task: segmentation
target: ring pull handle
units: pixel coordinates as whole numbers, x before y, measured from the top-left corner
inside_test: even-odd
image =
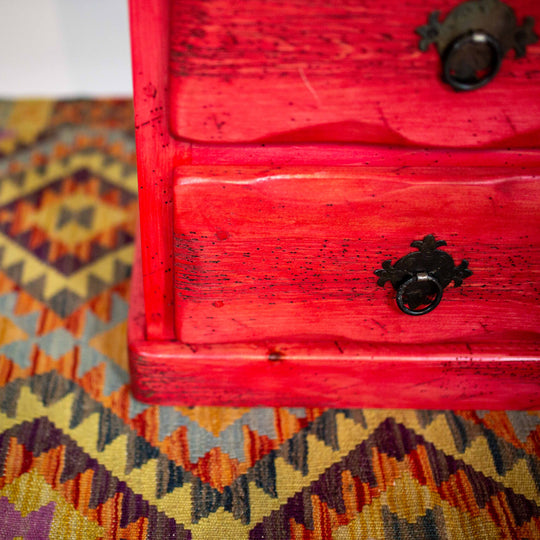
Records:
[[[465,91],[482,87],[493,79],[499,70],[504,55],[498,40],[483,31],[473,31],[460,36],[447,47],[442,57],[443,67],[443,79],[456,90]]]
[[[514,49],[517,58],[525,56],[527,46],[539,40],[533,29],[535,19],[526,16],[519,27],[514,9],[500,0],[468,0],[454,8],[442,23],[439,19],[440,11],[434,11],[429,15],[427,24],[417,28],[415,32],[421,36],[419,47],[422,52],[426,52],[431,44],[435,44],[443,63],[443,80],[457,91],[472,90],[483,86],[493,79],[497,72],[505,55],[510,49]]]
[[[437,279],[424,272],[422,272],[410,278],[400,285],[397,291],[396,300],[398,306],[405,314],[416,316],[428,313],[437,307],[441,300],[443,295],[443,288]]]
[[[446,241],[437,241],[433,235],[426,235],[423,240],[411,242],[411,247],[419,248],[417,252],[410,253],[400,259],[393,265],[391,260],[384,261],[381,268],[374,272],[378,277],[377,284],[383,287],[389,280],[397,292],[396,297],[396,302],[400,310],[408,315],[417,316],[426,314],[434,310],[442,300],[443,292],[446,286],[453,281],[456,287],[461,285],[463,280],[473,274],[465,259],[456,267],[453,258],[447,253],[437,248],[446,245]]]

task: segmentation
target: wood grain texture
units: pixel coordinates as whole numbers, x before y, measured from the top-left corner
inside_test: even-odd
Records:
[[[428,14],[435,10],[441,10],[441,19],[462,0],[340,0],[333,2],[310,0],[232,2],[228,0],[172,0],[171,17],[170,75],[172,132],[179,138],[207,142],[326,142],[337,141],[448,147],[539,147],[540,138],[540,43],[528,47],[526,58],[515,59],[513,50],[506,57],[494,81],[478,91],[457,93],[440,81],[441,64],[434,46],[426,53],[419,52],[415,28],[426,23]],[[510,0],[519,21],[529,14],[540,21],[540,3],[535,0]]]
[[[346,341],[312,342],[308,344],[268,342],[206,345],[187,344],[176,341],[159,341],[146,339],[144,302],[142,296],[142,270],[139,250],[137,250],[132,280],[129,326],[129,349],[132,390],[136,399],[162,405],[284,406],[373,407],[397,407],[447,409],[532,409],[540,407],[540,348],[538,341],[522,339],[517,341],[427,345],[370,344]]]
[[[239,341],[277,340],[293,342],[344,339],[370,343],[433,343],[515,339],[530,332],[530,339],[538,339],[540,330],[540,218],[538,212],[540,168],[511,171],[503,168],[413,167],[221,167],[179,167],[175,190],[175,270],[177,339],[189,343],[223,343]],[[373,273],[386,259],[396,260],[414,250],[409,243],[423,238],[427,233],[449,242],[445,250],[453,256],[456,265],[466,258],[474,274],[459,288],[447,287],[441,305],[432,313],[418,318],[401,314],[393,300],[395,292],[388,283],[385,289],[378,287]]]

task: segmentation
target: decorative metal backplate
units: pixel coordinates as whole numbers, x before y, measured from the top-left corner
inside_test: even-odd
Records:
[[[433,310],[441,300],[443,289],[453,281],[456,288],[460,286],[464,279],[472,275],[472,271],[468,267],[468,263],[465,259],[456,267],[453,258],[447,253],[437,248],[447,245],[445,241],[441,240],[437,241],[431,233],[420,240],[412,241],[411,246],[420,250],[402,257],[393,266],[391,260],[387,260],[382,263],[382,268],[374,272],[378,277],[377,285],[383,287],[389,280],[397,293],[396,301],[401,310],[410,315],[422,315]]]
[[[514,10],[509,6],[500,0],[468,0],[452,10],[443,22],[439,21],[440,11],[434,11],[429,15],[427,24],[417,28],[416,32],[421,36],[419,47],[421,51],[426,51],[431,44],[435,44],[443,63],[443,79],[456,90],[471,90],[487,84],[497,73],[503,58],[510,49],[514,49],[517,58],[526,55],[526,46],[536,42],[538,38],[533,29],[535,20],[531,17],[525,17],[521,26],[518,25]]]

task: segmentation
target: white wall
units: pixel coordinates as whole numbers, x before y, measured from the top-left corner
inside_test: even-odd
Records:
[[[129,40],[127,0],[0,0],[0,98],[19,97],[45,97],[104,96],[119,97],[132,95],[131,66]]]

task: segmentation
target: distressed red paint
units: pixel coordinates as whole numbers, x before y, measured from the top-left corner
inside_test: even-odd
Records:
[[[140,254],[135,265],[129,335],[133,391],[138,398],[159,403],[254,405],[527,408],[540,406],[538,288],[540,226],[535,211],[540,163],[540,45],[530,46],[525,59],[506,58],[496,79],[482,90],[459,95],[438,81],[439,61],[435,51],[421,55],[413,29],[425,22],[428,12],[441,7],[436,0],[319,3],[296,0],[269,11],[265,2],[255,0],[248,11],[223,1],[131,0],[135,110],[141,219]],[[459,289],[450,289],[435,312],[415,320],[397,311],[391,290],[376,288],[373,272],[386,258],[396,259],[411,251],[409,243],[430,233],[448,242],[447,250],[457,262],[467,257],[474,273]],[[513,1],[518,18],[531,14],[540,20],[540,4],[525,0]],[[322,282],[304,263],[309,260],[326,265]],[[264,263],[278,246],[284,266]],[[305,279],[309,287],[291,285]],[[259,198],[245,197],[250,188]],[[327,174],[325,183],[315,174]]]

